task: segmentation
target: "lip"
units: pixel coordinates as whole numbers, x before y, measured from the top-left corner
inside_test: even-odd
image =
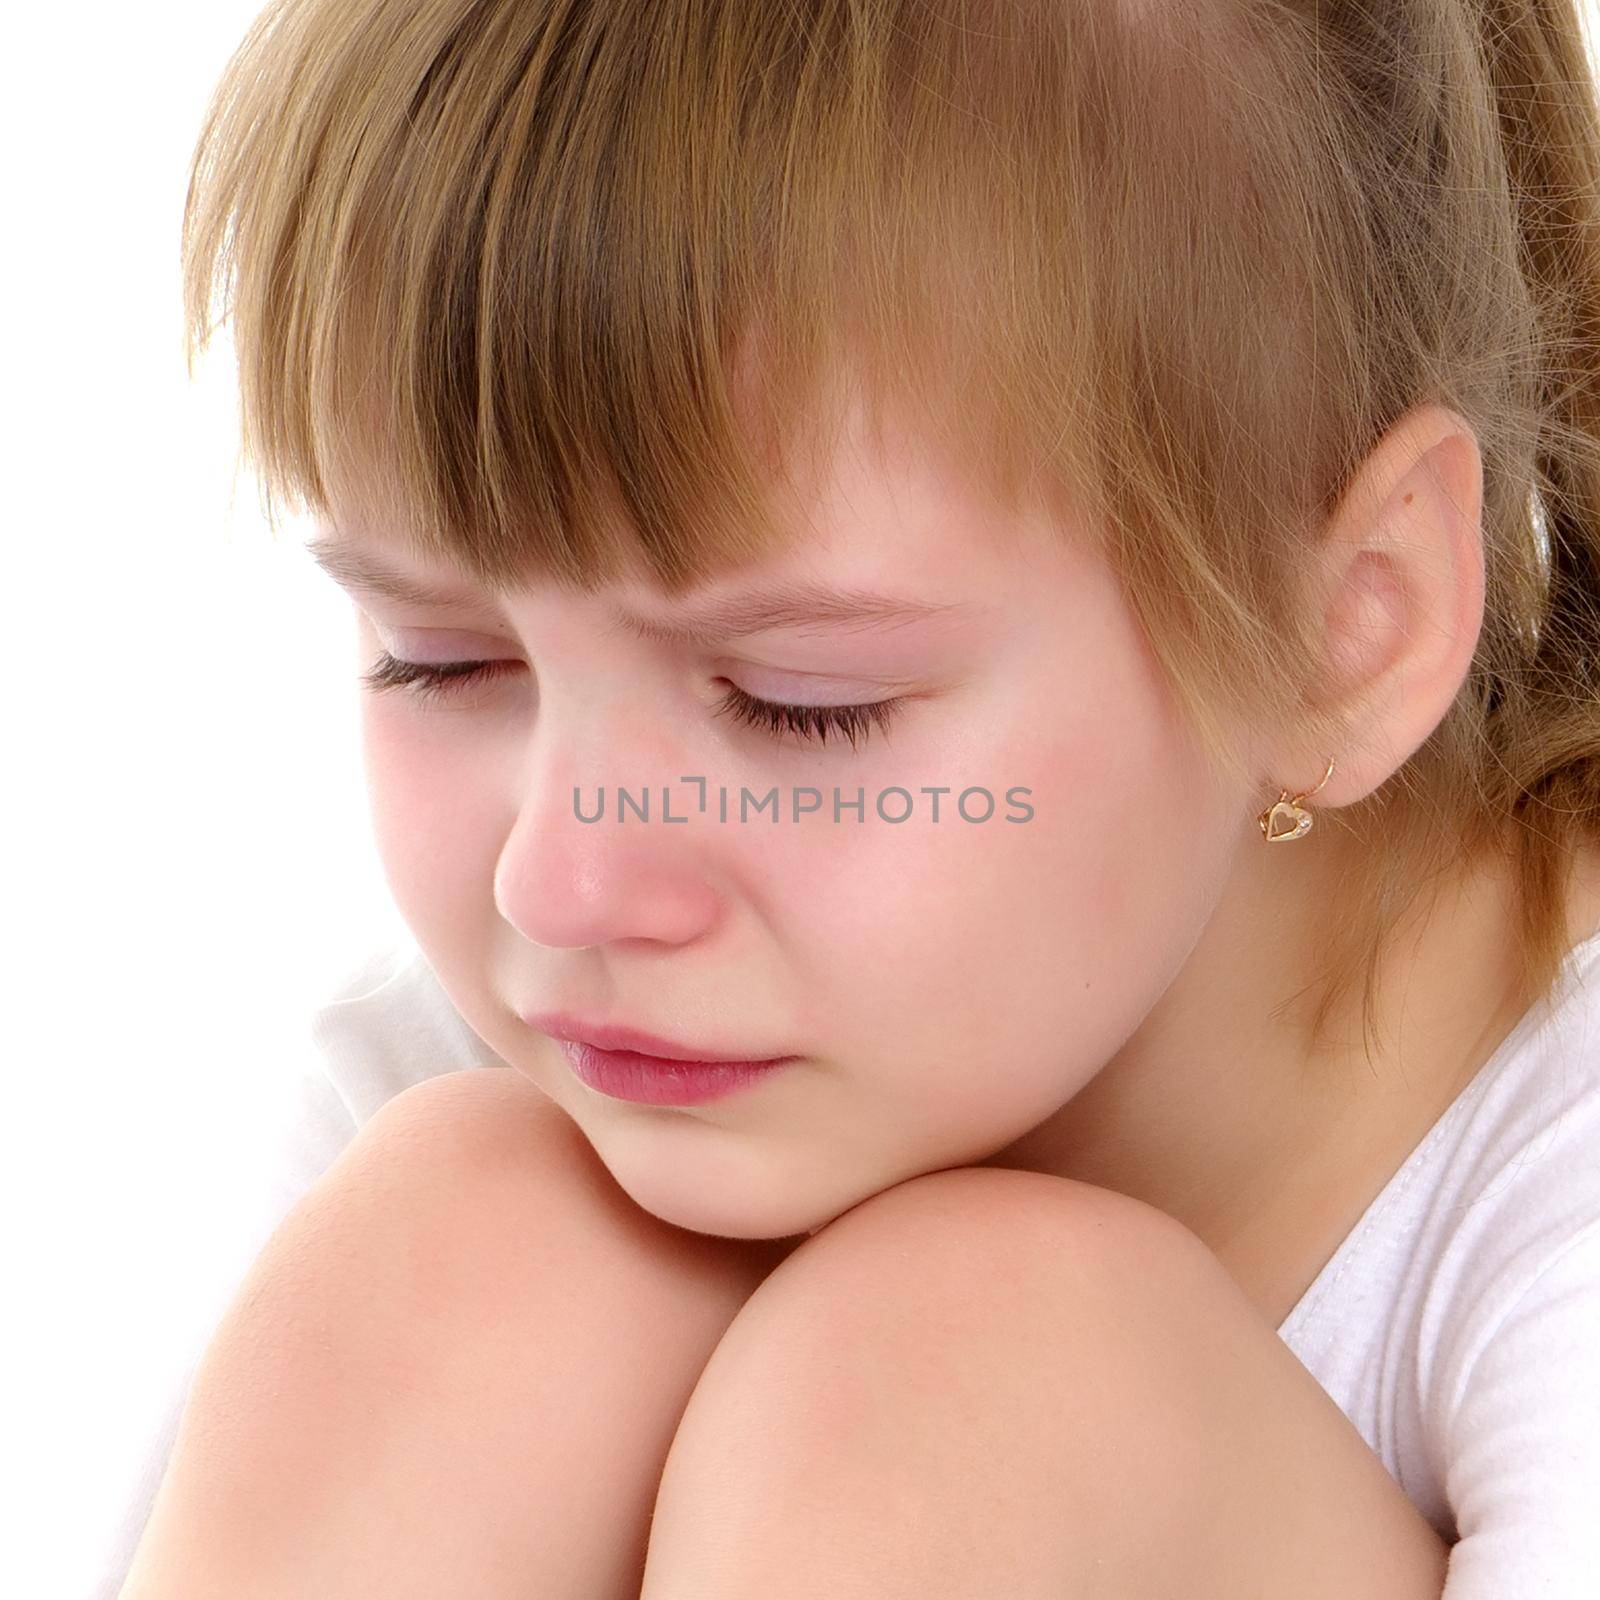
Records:
[[[528,1024],[556,1041],[577,1077],[591,1089],[616,1099],[666,1106],[696,1104],[717,1099],[760,1081],[780,1068],[802,1058],[796,1055],[756,1058],[693,1049],[639,1030],[617,1025],[587,1024],[567,1014],[526,1015]]]
[[[686,1063],[700,1065],[730,1065],[769,1064],[799,1058],[792,1056],[761,1056],[743,1052],[727,1052],[682,1045],[660,1036],[622,1025],[591,1024],[569,1013],[529,1013],[522,1018],[529,1026],[558,1040],[586,1044],[604,1052],[626,1052],[652,1058],[664,1063]]]

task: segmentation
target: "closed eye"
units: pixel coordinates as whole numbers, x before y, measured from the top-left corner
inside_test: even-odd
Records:
[[[886,734],[902,701],[897,698],[855,705],[795,705],[762,700],[729,683],[716,712],[777,737],[788,732],[807,742],[825,745],[830,734],[847,740],[853,749],[875,728]],[[361,684],[375,692],[401,691],[423,702],[446,702],[467,690],[521,669],[516,661],[465,661],[436,664],[410,662],[381,651],[376,667],[360,676]]]
[[[803,739],[825,744],[830,732],[842,735],[855,750],[858,738],[864,740],[874,726],[886,735],[902,701],[892,698],[877,702],[854,705],[797,706],[761,700],[730,684],[718,707],[719,711],[751,726],[762,728],[774,734],[793,732]]]

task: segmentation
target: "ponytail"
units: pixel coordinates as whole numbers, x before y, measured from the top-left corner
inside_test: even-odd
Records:
[[[1524,940],[1540,966],[1557,960],[1575,935],[1561,917],[1568,867],[1580,834],[1600,826],[1600,119],[1594,77],[1574,0],[1480,0],[1477,11],[1515,211],[1520,264],[1539,317],[1539,409],[1548,422],[1536,454],[1533,521],[1542,549],[1545,584],[1536,605],[1524,672],[1499,685],[1490,725],[1500,740],[1509,807],[1523,818]]]

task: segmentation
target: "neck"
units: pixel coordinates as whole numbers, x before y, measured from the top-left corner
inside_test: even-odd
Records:
[[[1096,1184],[1143,1200],[1183,1222],[1244,1279],[1262,1279],[1261,1303],[1293,1298],[1304,1266],[1280,1265],[1277,1291],[1265,1288],[1269,1258],[1284,1252],[1285,1218],[1292,1218],[1311,1257],[1334,1244],[1364,1206],[1367,1178],[1390,1174],[1504,1038],[1528,1004],[1513,964],[1511,883],[1504,869],[1477,868],[1415,911],[1386,948],[1375,991],[1377,1033],[1370,1058],[1363,1039],[1360,990],[1342,1003],[1319,1050],[1308,1043],[1307,982],[1336,881],[1348,865],[1349,840],[1331,828],[1311,841],[1247,852],[1218,910],[1179,976],[1125,1044],[1077,1096],[1020,1140],[979,1165],[1027,1168]]]

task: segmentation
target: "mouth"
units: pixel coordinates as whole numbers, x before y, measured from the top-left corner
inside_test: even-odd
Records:
[[[529,1026],[555,1040],[580,1082],[611,1098],[661,1105],[698,1104],[758,1083],[779,1069],[802,1059],[799,1055],[760,1055],[694,1047],[622,1025],[589,1024],[569,1015],[545,1013],[525,1016]]]
[[[788,1055],[708,1048],[678,1043],[661,1036],[620,1024],[588,1023],[569,1013],[539,1013],[525,1015],[523,1020],[532,1028],[559,1041],[587,1045],[604,1052],[627,1052],[668,1064],[721,1065],[770,1064],[799,1058]]]

